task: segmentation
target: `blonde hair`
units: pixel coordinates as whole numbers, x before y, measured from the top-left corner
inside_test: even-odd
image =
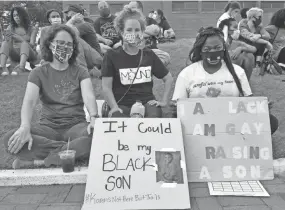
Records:
[[[144,14],[143,16],[142,12],[137,9],[132,9],[128,7],[125,7],[122,11],[118,13],[114,21],[114,25],[116,29],[119,33],[123,33],[125,25],[126,20],[131,19],[135,19],[139,21],[141,28],[142,31],[145,31],[146,26]]]
[[[261,13],[262,16],[263,14],[263,10],[257,7],[252,7],[254,8],[249,9],[246,14],[247,14],[247,18],[250,19],[255,16]]]

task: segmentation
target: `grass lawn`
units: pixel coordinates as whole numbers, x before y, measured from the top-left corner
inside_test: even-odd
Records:
[[[254,72],[250,82],[255,96],[266,96],[271,100],[275,101],[274,107],[272,108],[272,112],[279,120],[279,130],[273,135],[273,144],[274,158],[285,157],[285,124],[283,123],[285,119],[285,113],[284,109],[285,105],[284,94],[285,86],[285,82],[282,82],[283,78],[285,81],[285,76],[280,76],[266,75],[263,77],[259,76]],[[16,128],[20,123],[20,111],[26,85],[28,74],[14,77],[10,76],[6,77],[0,77],[0,92],[1,96],[0,101],[0,137],[2,137],[4,133],[11,129]],[[168,67],[176,81],[176,79],[179,73],[185,66],[185,61],[193,42],[193,40],[180,39],[174,43],[168,43],[162,44],[159,48],[170,53],[171,57],[171,63]],[[11,160],[11,157],[5,153],[4,147],[1,142],[0,157],[0,168],[10,167],[9,164],[5,166],[5,160],[7,159]],[[154,91],[158,99],[162,96],[164,84],[159,80],[155,80]],[[93,79],[93,82],[97,99],[103,98],[100,96],[101,88],[101,81],[97,79]],[[37,122],[39,114],[38,115],[38,108],[34,113],[32,122]],[[164,117],[170,116],[168,109],[164,109]]]

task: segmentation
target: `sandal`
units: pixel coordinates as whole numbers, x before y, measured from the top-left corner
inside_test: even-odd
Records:
[[[7,67],[0,67],[0,71],[2,71],[1,75],[4,76],[5,76],[9,75],[9,71]]]
[[[19,75],[19,73],[21,73],[25,71],[25,68],[20,66],[21,65],[17,65],[13,70],[11,73],[11,75]]]

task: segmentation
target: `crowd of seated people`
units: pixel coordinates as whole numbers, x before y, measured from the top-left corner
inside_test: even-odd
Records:
[[[35,47],[37,28],[32,26],[24,8],[16,7],[12,9],[10,33],[6,34],[6,38],[1,47],[1,68],[4,76],[10,73],[5,66],[8,57],[21,63],[12,71],[17,73],[24,68],[24,64],[27,60],[34,66],[36,60],[41,64],[30,72],[21,111],[21,122],[20,127],[6,133],[3,138],[6,151],[16,157],[12,165],[15,169],[29,166],[52,165],[60,165],[58,152],[66,149],[68,140],[70,139],[69,148],[76,151],[76,160],[89,158],[94,125],[99,113],[91,80],[91,71],[100,69],[102,84],[102,92],[105,102],[103,107],[107,117],[129,117],[132,105],[139,100],[145,108],[145,118],[162,118],[162,108],[171,106],[175,118],[177,100],[187,98],[224,97],[248,97],[253,96],[249,81],[258,56],[262,56],[266,50],[273,50],[274,59],[284,64],[284,9],[274,14],[268,27],[261,26],[262,10],[253,7],[247,11],[247,15],[239,25],[235,17],[243,10],[237,2],[228,3],[224,13],[217,23],[218,27],[202,27],[199,31],[189,54],[187,67],[180,72],[176,81],[172,101],[169,100],[173,83],[172,73],[166,67],[170,60],[169,54],[157,48],[157,38],[159,34],[167,38],[176,36],[161,10],[157,10],[147,17],[143,16],[143,4],[139,1],[132,1],[114,16],[111,13],[109,4],[103,0],[98,3],[100,17],[92,24],[87,18],[79,5],[71,5],[63,12],[54,9],[47,12],[46,17],[49,25],[41,29],[39,53]],[[153,91],[154,77],[163,80],[164,91],[160,101],[156,98]],[[37,125],[31,125],[33,111],[39,99],[42,104],[41,118]],[[272,134],[278,129],[278,120],[270,112],[270,123]],[[86,123],[84,104],[90,116],[90,123]],[[201,88],[196,88],[199,83],[211,84]],[[221,86],[219,81],[231,81]]]

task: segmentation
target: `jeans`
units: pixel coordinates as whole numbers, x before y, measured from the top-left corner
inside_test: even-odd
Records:
[[[253,54],[251,53],[244,53],[246,52],[242,53],[235,59],[232,59],[232,62],[237,65],[238,65],[244,69],[248,80],[249,81],[253,71],[255,64],[255,58]]]
[[[157,107],[154,105],[150,105],[146,103],[145,105],[144,103],[145,111],[145,118],[162,118],[162,111],[161,107]],[[114,112],[112,115],[113,118],[129,118],[130,116],[131,107],[126,106],[122,105],[119,105],[119,108],[124,112],[122,113],[118,112]]]
[[[92,134],[88,136],[87,130],[88,122],[84,122],[73,126],[67,129],[53,129],[47,126],[40,125],[36,125],[31,127],[31,134],[33,141],[31,150],[28,150],[28,143],[26,143],[18,153],[13,155],[22,160],[26,160],[30,161],[35,160],[44,160],[45,166],[56,165],[60,165],[60,159],[58,153],[59,152],[67,149],[67,142],[70,137],[69,149],[76,151],[75,159],[89,159],[90,152],[92,139]],[[8,142],[10,138],[16,130],[12,130],[5,134],[3,138],[5,147],[8,154]]]
[[[3,54],[10,58],[11,60],[16,62],[20,62],[20,57],[23,53],[24,54],[26,55],[28,59],[27,59],[28,61],[33,63],[37,61],[38,60],[38,56],[36,51],[33,49],[32,48],[29,43],[24,41],[24,42],[21,43],[20,48],[14,48],[11,42],[4,41],[2,44],[0,52],[0,54]]]

